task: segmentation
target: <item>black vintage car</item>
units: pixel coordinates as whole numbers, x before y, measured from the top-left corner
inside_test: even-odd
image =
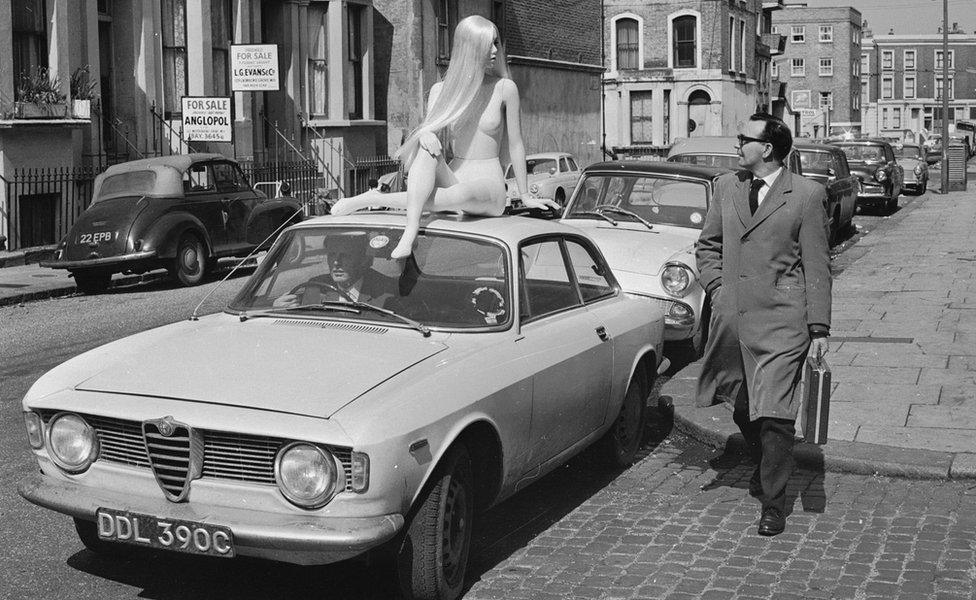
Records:
[[[796,142],[793,147],[799,155],[804,176],[815,180],[824,185],[827,192],[827,213],[830,223],[830,241],[832,246],[842,240],[852,227],[852,220],[856,207],[856,200],[861,188],[859,178],[850,171],[848,160],[843,150],[829,144],[802,142]]]
[[[165,267],[181,285],[198,285],[207,270],[215,265],[218,258],[246,255],[258,247],[269,247],[273,240],[270,236],[283,224],[301,221],[301,202],[289,197],[268,198],[249,183],[236,162],[221,155],[197,153],[137,160],[110,167],[95,179],[92,202],[58,246],[53,260],[40,263],[46,267],[70,270],[81,292],[96,293],[108,288],[113,273],[139,273]]]
[[[858,206],[870,204],[878,206],[889,212],[895,212],[904,182],[904,171],[902,166],[897,163],[893,149],[889,142],[883,140],[865,139],[839,140],[829,142],[839,147],[845,152],[852,172],[861,180],[861,191],[858,196]]]

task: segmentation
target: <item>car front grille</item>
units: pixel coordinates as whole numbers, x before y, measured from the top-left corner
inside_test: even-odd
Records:
[[[191,471],[194,448],[188,430],[179,428],[170,436],[163,436],[155,422],[143,422],[80,414],[95,429],[99,444],[99,460],[152,470],[165,492],[175,498],[180,496],[186,482],[196,477]],[[269,485],[276,485],[274,473],[274,460],[279,448],[293,440],[213,430],[193,430],[197,434],[202,434],[202,477]],[[347,475],[351,472],[351,448],[329,446],[327,448],[342,466]],[[60,411],[40,411],[45,424]],[[351,482],[347,478],[346,490],[350,489]]]

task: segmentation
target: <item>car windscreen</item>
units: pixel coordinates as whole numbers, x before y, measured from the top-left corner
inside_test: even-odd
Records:
[[[869,145],[847,145],[839,144],[847,156],[848,160],[857,161],[880,161],[884,160],[884,150],[881,146]]]
[[[93,203],[113,197],[151,195],[155,189],[156,181],[156,172],[151,170],[126,172],[115,175],[107,176],[103,181],[99,190],[98,197],[93,199]]]
[[[528,175],[547,174],[552,170],[556,170],[556,161],[553,159],[531,159],[526,161],[527,171]]]
[[[697,165],[733,169],[738,169],[738,156],[726,154],[692,154],[679,154],[669,157],[667,161],[672,162]]]
[[[511,322],[512,308],[511,280],[505,246],[493,240],[421,231],[412,256],[405,261],[392,259],[389,254],[402,234],[402,228],[305,227],[284,233],[228,308],[238,312],[264,311],[313,318],[377,321],[395,325],[402,323],[396,316],[373,310],[340,306],[355,301],[370,304],[431,327],[454,329],[504,328]]]
[[[902,147],[893,147],[894,153],[896,158],[907,158],[916,159],[920,158],[920,151],[918,146],[910,145],[903,145]]]
[[[708,206],[709,182],[655,175],[621,174],[605,175],[585,175],[580,182],[565,218],[600,218],[592,213],[602,211],[601,207],[610,206],[630,211],[652,224],[658,224],[701,229]],[[606,210],[605,215],[613,219],[627,220],[626,215]]]

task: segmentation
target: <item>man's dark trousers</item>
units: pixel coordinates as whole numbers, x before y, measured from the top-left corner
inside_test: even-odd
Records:
[[[763,417],[753,421],[749,420],[748,396],[743,388],[736,401],[733,413],[733,421],[737,424],[745,439],[750,457],[756,462],[762,488],[762,494],[759,498],[763,509],[776,508],[785,516],[787,484],[794,469],[793,447],[795,434],[795,425],[794,420]]]

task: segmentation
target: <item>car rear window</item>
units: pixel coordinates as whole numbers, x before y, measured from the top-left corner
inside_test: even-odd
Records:
[[[155,171],[134,171],[106,177],[101,186],[98,198],[93,199],[93,203],[112,197],[149,195],[155,190],[156,175]]]

